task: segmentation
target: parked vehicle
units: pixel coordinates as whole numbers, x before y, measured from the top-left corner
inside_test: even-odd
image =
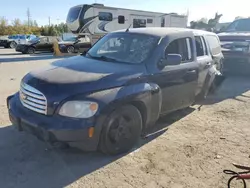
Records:
[[[30,34],[28,35],[18,35],[18,38],[14,40],[16,44],[28,44],[30,40],[31,41],[34,40],[38,38],[38,36]]]
[[[87,4],[75,6],[71,8],[68,13],[66,22],[69,28],[72,32],[77,34],[82,33],[91,35],[91,39],[92,45],[102,36],[109,32],[115,31],[121,29],[125,29],[131,26],[132,28],[149,27],[179,27],[186,28],[188,19],[187,16],[179,15],[175,13],[166,14],[166,13],[153,12],[113,7],[104,6],[103,4],[95,4],[89,5]]]
[[[88,50],[92,46],[89,38],[87,37],[89,36],[80,36],[80,35],[77,37],[71,37],[67,39],[61,40],[63,41],[58,42],[60,51],[65,53],[76,53],[81,52],[81,53]]]
[[[225,57],[225,60],[235,61],[239,61],[247,63],[250,63],[250,18],[245,18],[247,19],[239,19],[232,22],[223,32],[218,34],[219,38],[220,38],[222,50]]]
[[[17,44],[15,41],[15,39],[18,39],[18,35],[10,35],[12,36],[8,36],[0,39],[0,46],[3,46],[5,48],[15,48]]]
[[[2,46],[6,48],[16,48],[17,44],[29,44],[27,43],[31,40],[33,40],[38,37],[35,35],[29,34],[31,35],[23,35],[17,34],[19,35],[11,35],[0,39],[0,46]]]
[[[20,91],[7,98],[10,120],[18,129],[27,131],[48,142],[68,144],[89,151],[99,149],[106,154],[117,154],[129,151],[136,143],[140,136],[153,126],[160,116],[192,105],[197,98],[205,97],[213,83],[215,77],[219,72],[216,64],[223,59],[218,38],[216,34],[204,31],[175,28],[139,28],[125,30],[109,33],[101,39],[87,52],[82,55],[58,61],[46,68],[30,72],[22,79]]]
[[[22,52],[24,54],[33,54],[37,51],[49,52],[53,52],[53,42],[57,39],[50,37],[38,37],[40,38],[36,38],[28,42],[30,43],[26,44],[18,44],[16,48],[17,53],[18,52]]]

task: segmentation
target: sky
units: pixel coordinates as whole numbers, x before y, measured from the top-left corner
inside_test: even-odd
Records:
[[[49,16],[52,24],[57,24],[55,23],[65,22],[68,11],[70,7],[80,4],[91,4],[96,2],[104,4],[107,6],[112,6],[116,7],[134,9],[158,12],[168,13],[175,12],[181,14],[187,13],[189,9],[189,21],[196,20],[204,17],[209,18],[214,17],[215,13],[218,12],[223,15],[220,22],[228,22],[233,21],[236,16],[249,17],[250,13],[249,9],[250,1],[248,0],[239,0],[235,1],[229,0],[209,0],[205,1],[201,0],[66,0],[55,0],[57,1],[49,0],[41,0],[37,1],[31,0],[15,0],[14,2],[9,0],[1,2],[0,17],[4,17],[9,20],[9,24],[16,18],[23,20],[27,20],[27,8],[30,8],[31,18],[37,21],[39,25],[45,25],[49,23]]]

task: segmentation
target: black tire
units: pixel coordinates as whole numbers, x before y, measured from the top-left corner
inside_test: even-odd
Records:
[[[9,44],[10,48],[14,49],[15,47],[16,49],[17,43],[13,41]]]
[[[142,117],[140,112],[135,106],[131,105],[126,105],[112,112],[106,120],[103,126],[102,132],[101,132],[99,144],[99,148],[103,153],[111,155],[116,155],[128,152],[130,150],[134,147],[140,137],[142,130]]]
[[[73,46],[68,46],[67,48],[67,52],[70,53],[75,53],[75,47]]]
[[[34,54],[35,52],[35,48],[33,47],[28,47],[27,52],[29,54]]]

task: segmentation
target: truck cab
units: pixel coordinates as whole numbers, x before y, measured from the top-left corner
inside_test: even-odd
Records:
[[[221,53],[214,53],[215,49],[220,50],[218,37],[213,33],[195,30],[176,28],[139,28],[118,31],[107,34],[85,53],[79,56],[57,61],[51,65],[42,69],[35,70],[25,75],[21,82],[20,90],[15,94],[8,97],[7,102],[11,121],[19,130],[28,132],[43,140],[52,143],[62,143],[89,151],[99,150],[108,154],[119,154],[129,151],[137,142],[141,135],[154,126],[159,117],[168,113],[185,108],[193,104],[197,98],[205,98],[218,72],[216,62],[224,57]],[[216,39],[218,44],[211,45]]]

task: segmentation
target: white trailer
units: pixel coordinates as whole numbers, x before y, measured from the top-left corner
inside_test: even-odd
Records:
[[[129,28],[152,27],[180,27],[184,28],[188,26],[187,25],[188,17],[184,15],[179,15],[175,13],[169,13],[171,14],[144,11],[128,9],[104,6],[103,4],[93,4],[91,5],[86,4],[82,5],[78,5],[71,8],[68,13],[66,22],[70,30],[75,34],[88,35],[91,37],[93,42],[94,42],[100,37],[104,35],[109,32],[117,30]]]

